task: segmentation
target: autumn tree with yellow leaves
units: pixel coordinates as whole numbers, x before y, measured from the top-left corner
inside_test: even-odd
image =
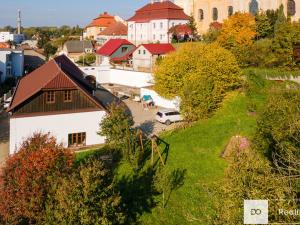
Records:
[[[233,15],[224,21],[223,27],[221,32],[217,39],[218,43],[219,43],[224,47],[228,49],[238,46],[248,46],[254,43],[254,39],[256,36],[256,26],[255,17],[248,13],[242,13],[238,12]]]

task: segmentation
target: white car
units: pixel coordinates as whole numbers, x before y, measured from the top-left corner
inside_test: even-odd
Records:
[[[8,109],[12,99],[12,97],[8,98],[8,99],[4,101],[3,107],[4,109]]]
[[[159,110],[156,114],[156,120],[167,125],[169,125],[174,122],[178,122],[183,120],[183,119],[179,112],[175,110],[169,109],[165,109],[163,110]]]

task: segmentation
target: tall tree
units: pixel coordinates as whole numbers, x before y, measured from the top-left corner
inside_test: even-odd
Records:
[[[260,11],[255,17],[256,23],[256,28],[257,38],[259,39],[269,37],[271,37],[273,33],[272,25],[271,27],[270,21],[267,15],[264,11]]]

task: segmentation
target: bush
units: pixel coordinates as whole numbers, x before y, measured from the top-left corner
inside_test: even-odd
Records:
[[[46,209],[46,224],[78,224],[85,225],[96,224],[94,225],[122,224],[125,220],[125,216],[122,212],[121,204],[121,198],[115,188],[112,170],[99,159],[95,158],[90,158],[84,163],[80,165],[78,169],[73,172],[70,176],[59,179],[53,187],[53,198],[48,203]]]
[[[219,104],[222,100],[227,92],[239,87],[241,84],[241,71],[233,55],[227,50],[215,44],[187,43],[175,52],[164,58],[156,69],[154,74],[155,84],[155,90],[162,96],[168,98],[173,98],[177,96],[181,97],[181,109],[187,120],[192,121],[210,116],[213,111],[218,108]]]
[[[300,151],[299,153],[300,146],[299,142],[300,138],[300,111],[299,107],[300,103],[300,90],[274,90],[270,95],[265,108],[261,114],[258,121],[258,128],[256,134],[255,142],[257,149],[259,149],[268,156],[270,160],[275,164],[280,171],[288,177],[295,178],[297,181],[300,174],[299,164],[300,156]]]
[[[96,55],[93,53],[90,53],[86,54],[84,56],[80,56],[79,60],[76,62],[82,64],[84,63],[88,65],[95,63],[96,59]]]
[[[45,211],[45,205],[48,198],[49,191],[53,180],[70,172],[74,158],[73,152],[64,149],[56,143],[56,140],[48,134],[34,134],[33,136],[25,140],[18,152],[13,155],[6,161],[4,166],[2,169],[0,179],[0,217],[2,216],[6,224],[43,224]]]

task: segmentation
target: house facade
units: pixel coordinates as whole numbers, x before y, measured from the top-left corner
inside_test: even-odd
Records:
[[[15,77],[15,78],[23,76],[24,72],[24,54],[23,50],[9,49],[0,49],[0,83],[4,82],[8,77]]]
[[[102,45],[111,39],[126,39],[127,37],[127,27],[124,23],[120,22],[116,22],[101,32],[97,35],[97,43],[101,45]]]
[[[11,113],[10,124],[10,154],[17,152],[22,142],[27,138],[38,132],[49,133],[55,137],[58,143],[62,143],[63,147],[79,147],[104,143],[106,139],[96,133],[99,131],[99,124],[107,112],[108,105],[119,100],[105,89],[92,86],[84,77],[83,72],[70,61],[64,54],[55,58],[21,79],[18,84],[8,111]]]
[[[226,19],[231,15],[236,12],[249,12],[255,14],[260,10],[266,11],[267,10],[274,10],[278,9],[283,4],[286,16],[290,16],[292,20],[296,21],[300,19],[300,2],[296,0],[175,0],[174,3],[184,8],[184,10],[188,15],[193,14],[197,23],[199,32],[204,34],[208,30],[211,23],[214,22],[218,22],[222,23],[224,19]]]
[[[93,40],[97,40],[97,35],[101,32],[103,31],[111,25],[117,22],[117,21],[114,16],[111,15],[106,12],[103,12],[105,13],[99,15],[97,18],[93,19],[93,20],[90,24],[86,26],[86,32],[85,37],[86,37]]]
[[[15,34],[8,32],[0,32],[0,42],[7,42],[9,41],[17,43],[15,44],[20,44],[24,39],[25,41],[25,38],[23,34]]]
[[[155,64],[158,57],[163,57],[167,54],[173,51],[175,51],[175,48],[170,44],[143,44],[139,46],[138,46],[136,50],[133,52],[132,61],[133,67],[135,71],[150,72],[152,72],[152,69]]]
[[[183,9],[176,5],[172,2],[163,0],[156,1],[152,0],[150,3],[136,11],[135,15],[128,19],[128,40],[136,45],[150,43],[170,43],[172,37],[168,32],[171,27],[181,24],[186,24],[189,20],[189,16],[184,13]]]
[[[121,60],[122,58],[124,62],[129,60],[129,56],[133,51],[135,49],[135,45],[132,44],[132,43],[125,39],[111,39],[108,41],[101,47],[96,51],[96,64],[98,65],[102,64],[103,61],[117,62]]]
[[[94,52],[94,48],[92,42],[90,41],[71,40],[66,42],[65,41],[61,54],[65,54],[66,55],[74,62],[78,61],[80,57],[88,53],[92,53]]]

